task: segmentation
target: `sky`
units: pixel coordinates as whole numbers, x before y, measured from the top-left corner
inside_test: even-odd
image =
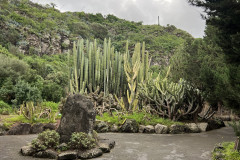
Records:
[[[187,3],[187,0],[31,0],[40,4],[48,4],[52,3],[56,4],[58,9],[62,12],[69,11],[75,12],[76,11],[80,12],[83,11],[87,13],[100,13],[104,15],[112,14],[120,18],[128,20],[137,22],[141,21],[145,24],[158,24],[158,15],[160,20],[160,25],[166,26],[168,24],[173,25],[180,29],[185,30],[196,38],[200,38],[204,36],[205,22],[201,17],[200,13],[203,13],[202,9],[197,7],[191,6]]]

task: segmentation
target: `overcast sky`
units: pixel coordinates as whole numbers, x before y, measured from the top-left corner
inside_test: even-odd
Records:
[[[87,13],[102,13],[103,15],[112,14],[120,18],[132,21],[141,21],[145,24],[158,24],[158,15],[160,18],[160,24],[165,26],[168,24],[174,25],[178,28],[182,29],[188,32],[197,38],[204,36],[205,22],[201,17],[199,13],[203,13],[201,9],[189,5],[186,0],[33,0],[31,1],[43,4],[48,4],[52,3],[56,4],[58,9],[63,12],[68,11],[83,11]]]

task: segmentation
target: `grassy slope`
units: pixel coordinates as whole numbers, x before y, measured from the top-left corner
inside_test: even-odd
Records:
[[[33,3],[27,0],[3,0],[0,4],[0,27],[3,28],[0,32],[2,32],[0,38],[0,44],[6,47],[9,42],[14,45],[27,44],[30,51],[31,49],[31,42],[25,39],[29,33],[43,38],[44,33],[48,33],[53,37],[63,34],[69,37],[71,41],[75,40],[79,36],[83,38],[92,40],[96,38],[101,42],[106,37],[110,37],[117,50],[124,51],[124,46],[127,39],[130,41],[130,49],[137,42],[146,41],[146,49],[149,50],[154,62],[158,62],[158,64],[166,64],[169,58],[176,50],[179,45],[183,44],[186,38],[192,38],[192,36],[186,32],[178,29],[174,26],[170,25],[165,27],[156,25],[144,25],[140,22],[131,22],[118,18],[113,15],[108,15],[104,18],[102,14],[87,14],[83,12],[68,12],[62,13],[58,10],[55,9],[50,6],[44,6]],[[65,48],[64,44],[62,44],[62,48]]]

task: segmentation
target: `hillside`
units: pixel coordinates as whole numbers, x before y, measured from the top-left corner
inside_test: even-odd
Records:
[[[128,39],[130,43],[129,45],[131,49],[135,43],[145,41],[146,43],[146,49],[149,50],[152,57],[152,64],[164,64],[168,63],[169,58],[175,51],[178,46],[184,43],[185,39],[193,37],[186,32],[179,29],[172,25],[165,26],[151,25],[143,25],[142,22],[131,22],[112,15],[103,16],[102,14],[89,14],[82,12],[66,12],[62,13],[58,10],[54,8],[54,5],[40,5],[27,0],[1,0],[0,7],[0,44],[8,49],[10,44],[18,47],[17,48],[26,55],[51,55],[66,52],[67,50],[72,48],[72,42],[81,38],[92,40],[97,37],[101,45],[104,38],[111,38],[114,46],[119,51],[123,52],[126,41]]]

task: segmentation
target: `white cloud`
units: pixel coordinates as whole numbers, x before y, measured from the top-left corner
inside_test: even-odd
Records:
[[[202,37],[204,33],[205,21],[201,19],[200,13],[203,13],[200,9],[189,5],[186,0],[67,0],[69,1],[63,0],[32,0],[32,1],[43,4],[50,3],[55,3],[57,6],[57,8],[64,12],[65,11],[83,11],[89,13],[102,13],[103,15],[112,14],[116,15],[118,17],[132,21],[143,21],[144,24],[157,24],[157,17],[160,16],[160,25],[165,25],[169,24],[174,25],[178,28],[185,30],[191,34],[195,37]]]

